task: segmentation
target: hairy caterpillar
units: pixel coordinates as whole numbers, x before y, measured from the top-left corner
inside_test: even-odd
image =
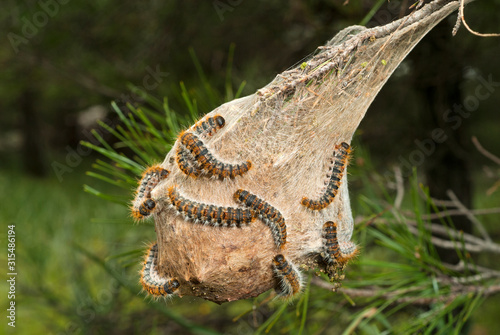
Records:
[[[199,176],[202,171],[198,166],[196,162],[189,152],[180,145],[177,150],[176,160],[179,167],[182,172],[187,175],[195,178]],[[225,119],[220,115],[216,115],[200,121],[193,126],[193,130],[199,135],[206,135],[210,136],[218,130],[225,126]]]
[[[139,220],[145,218],[143,217],[149,216],[155,207],[156,206],[156,202],[150,198],[146,198],[143,202],[140,203],[138,209],[134,208],[132,210],[132,215],[134,218]]]
[[[186,149],[179,145],[176,154],[176,161],[178,165],[180,170],[185,174],[191,177],[196,178],[200,175],[202,171],[199,167],[197,163],[192,156]],[[195,132],[199,135],[206,135],[210,136],[218,130],[225,126],[225,119],[220,115],[216,115],[203,120],[202,120],[197,123],[192,127]]]
[[[325,249],[322,255],[327,262],[332,263],[338,263],[344,265],[351,259],[357,256],[358,252],[356,245],[350,241],[339,244],[337,234],[337,224],[332,221],[327,221],[323,226],[323,237],[325,241],[324,247]]]
[[[179,168],[184,174],[194,178],[196,178],[200,175],[202,171],[201,170],[197,165],[197,163],[193,160],[188,151],[180,146],[177,148],[176,161]]]
[[[286,258],[281,254],[279,254],[274,257],[273,262],[274,271],[280,281],[280,290],[278,293],[281,297],[286,298],[290,298],[296,295],[301,292],[302,286],[302,277],[301,273],[297,270],[293,264],[286,260]]]
[[[154,243],[149,249],[145,256],[144,263],[141,273],[140,282],[144,290],[150,294],[156,297],[165,297],[173,294],[177,290],[179,286],[179,282],[174,279],[167,279],[158,274],[157,268],[158,248],[157,243]]]
[[[224,127],[225,125],[225,120],[221,115],[217,114],[212,117],[208,117],[206,120],[202,120],[196,123],[193,127],[194,133],[195,131],[198,135],[202,135],[206,134],[210,136],[211,136],[220,129]]]
[[[156,205],[155,201],[151,199],[151,192],[157,185],[160,181],[168,177],[170,172],[168,170],[164,169],[158,165],[155,165],[148,168],[144,171],[142,179],[140,180],[136,195],[132,203],[131,210],[131,216],[137,220],[143,219],[144,217],[149,216]]]
[[[335,155],[335,159],[334,164],[331,170],[331,173],[327,187],[323,195],[317,200],[313,200],[305,197],[301,200],[301,204],[312,210],[320,210],[325,208],[332,203],[339,190],[343,174],[348,161],[351,150],[349,144],[342,142],[336,149],[334,153]]]
[[[212,226],[233,226],[240,227],[249,223],[255,220],[255,215],[251,210],[238,208],[224,207],[200,203],[192,201],[181,196],[174,187],[170,187],[168,191],[168,196],[172,205],[176,208],[177,211],[196,223],[201,223]]]
[[[200,169],[204,170],[208,176],[215,176],[221,178],[234,178],[243,174],[250,170],[252,165],[250,161],[244,162],[246,163],[234,164],[224,163],[216,159],[211,153],[199,137],[193,133],[189,132],[183,132],[180,136],[180,143],[190,152],[194,159],[199,165]]]
[[[348,241],[344,242],[339,242],[340,254],[341,258],[337,261],[341,264],[345,264],[352,259],[357,257],[359,254],[359,250],[357,246],[352,242],[351,241]]]
[[[245,190],[240,189],[233,195],[236,201],[243,204],[248,207],[258,215],[260,219],[262,219],[271,230],[275,243],[282,250],[286,244],[287,234],[285,219],[279,211],[263,200]]]

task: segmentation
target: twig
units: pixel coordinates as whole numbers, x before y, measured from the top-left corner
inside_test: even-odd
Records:
[[[482,244],[474,244],[465,242],[461,244],[461,241],[447,240],[433,236],[431,238],[431,243],[445,249],[462,249],[462,245],[464,250],[471,253],[488,252],[496,253],[500,254],[500,245],[490,242],[489,243],[482,240]],[[413,226],[408,226],[409,231],[416,235],[420,234],[419,230]]]
[[[467,241],[478,244],[484,244],[484,240],[464,232],[460,232],[440,224],[431,223],[428,226],[432,232],[445,236],[450,236],[458,239],[462,237]],[[363,223],[368,226],[373,223],[378,224],[388,224],[389,221],[379,217],[388,210],[386,210],[374,216],[367,218],[360,216],[356,217],[355,221],[355,225]],[[463,213],[459,210],[452,210],[431,214],[427,214],[420,216],[424,220],[428,220],[450,216],[463,215]],[[470,210],[475,215],[495,214],[500,213],[500,208],[493,208],[489,209],[484,209]],[[405,224],[416,226],[417,225],[416,221],[405,218]],[[414,217],[414,214],[405,212],[406,216]]]
[[[488,279],[495,278],[499,278],[499,274],[491,273],[480,273],[475,275],[464,277],[453,277],[452,280],[454,283],[467,284],[475,283]]]
[[[459,215],[463,215],[463,212],[460,210],[453,210],[447,209],[450,207],[456,207],[457,203],[453,201],[448,200],[444,200],[428,197],[419,187],[418,191],[421,198],[426,201],[430,200],[434,205],[448,208],[441,212],[429,214],[423,214],[422,218],[428,220],[450,216]],[[476,210],[472,209],[467,210],[474,215],[495,214],[500,213],[500,206],[499,208],[481,209]],[[487,194],[492,193],[492,189],[500,186],[500,179],[489,190],[488,188]],[[405,211],[404,214],[408,216],[412,216],[412,213]],[[492,155],[493,157],[497,158],[496,156]]]
[[[489,296],[500,292],[500,285],[493,285],[485,288],[484,286],[478,285],[464,285],[460,283],[456,283],[450,287],[451,293],[447,295],[443,295],[434,297],[417,297],[413,296],[396,298],[399,296],[416,291],[422,291],[424,287],[422,286],[414,287],[407,289],[402,289],[384,293],[379,293],[385,288],[379,287],[374,287],[367,289],[361,289],[341,288],[337,290],[351,297],[368,298],[378,297],[387,300],[393,300],[393,304],[409,303],[415,305],[428,305],[432,303],[439,302],[449,303],[462,295],[473,293],[485,296]],[[318,277],[314,277],[310,282],[314,285],[331,291],[335,291],[336,287]]]
[[[455,36],[457,33],[460,27],[461,23],[461,19],[460,15],[457,15],[457,17],[456,22],[452,31],[452,36]]]
[[[461,211],[462,210],[455,209],[457,210],[447,210],[440,212],[429,214],[423,214],[422,213],[421,218],[425,220],[429,220],[441,218],[451,216],[456,216],[465,214]],[[474,215],[481,215],[496,214],[500,213],[500,207],[496,207],[496,208],[468,210]],[[410,212],[406,212],[405,210],[404,214],[408,216],[415,216]]]
[[[492,242],[491,238],[482,224],[470,211],[470,210],[465,207],[454,193],[452,190],[447,190],[447,194],[450,198],[455,204],[456,208],[457,208],[462,211],[467,218],[475,225],[479,232],[483,237],[485,241],[490,242]]]
[[[460,0],[459,15],[461,19],[461,20],[468,31],[477,36],[484,37],[499,37],[500,35],[500,34],[496,33],[489,33],[483,34],[485,33],[479,33],[475,31],[470,28],[465,20],[464,15],[464,4],[465,0]]]
[[[395,166],[394,168],[397,190],[396,198],[394,204],[394,208],[399,210],[403,199],[404,197],[404,189],[402,173],[401,169],[399,166]]]
[[[447,200],[443,200],[430,197],[430,199],[434,205],[438,206],[447,207],[454,206],[455,204],[454,202]],[[423,197],[426,201],[427,199],[427,198],[424,193]],[[423,192],[422,193],[423,195]]]
[[[472,269],[469,268],[472,266],[466,267],[464,262],[461,259],[458,264],[454,265],[455,264],[442,263],[445,267],[451,270],[459,272],[467,270],[471,270],[478,273],[474,275],[466,277],[452,277],[452,281],[456,283],[460,283],[464,284],[471,283],[487,279],[494,278],[500,278],[500,271],[495,270],[483,267],[474,265]]]
[[[359,289],[347,288],[343,288],[337,289],[337,287],[318,277],[314,277],[311,279],[311,283],[319,287],[329,290],[337,290],[351,297],[373,297],[377,295],[377,292],[379,292],[383,289],[380,287],[375,287]],[[417,286],[404,289],[401,289],[383,294],[382,297],[389,299],[399,295],[415,292],[421,291],[426,287],[422,286]]]
[[[422,188],[419,187],[417,190],[420,197],[422,199],[427,202],[429,201],[433,203],[434,205],[444,207],[455,207],[456,204],[453,201],[440,199],[434,198],[424,192]]]
[[[447,238],[451,238],[457,240],[463,240],[468,243],[471,243],[477,245],[483,245],[484,241],[477,237],[470,234],[447,227],[440,224],[430,224],[429,230],[436,235],[440,235]],[[417,221],[408,221],[407,223],[413,226],[417,226]]]
[[[460,260],[457,264],[451,264],[443,262],[443,265],[451,270],[459,272],[462,271],[467,270],[471,267],[470,266],[466,266],[464,261]],[[485,273],[493,273],[498,276],[500,277],[500,271],[493,270],[489,268],[483,267],[476,265],[474,265],[474,270],[478,272]]]
[[[457,240],[462,240],[466,242],[464,246],[467,251],[476,253],[483,252],[491,252],[500,254],[500,245],[493,242],[487,242],[482,239],[469,234],[446,227],[439,224],[432,224],[432,223],[425,226],[432,232],[446,237],[450,237]],[[433,236],[431,240],[432,243],[446,249],[455,249],[459,246],[457,241],[446,240]],[[416,235],[420,234],[419,230],[416,227],[418,222],[410,220],[405,220],[404,224],[408,225],[410,232]],[[389,224],[388,220],[381,218],[375,218],[371,221],[377,224]],[[365,221],[357,218],[356,223],[358,224]]]
[[[480,233],[483,237],[485,241],[491,243],[492,241],[489,235],[484,227],[480,221],[475,217],[475,213],[481,211],[476,211],[469,209],[461,203],[457,196],[451,190],[447,190],[447,195],[452,200],[441,200],[432,198],[430,199],[434,204],[438,206],[450,207],[454,207],[458,210],[445,210],[441,212],[431,214],[423,215],[422,218],[430,220],[431,219],[440,218],[453,215],[465,215],[477,228]],[[491,209],[486,213],[481,214],[486,214],[500,212],[500,209]],[[427,201],[427,196],[421,192],[419,194]],[[410,216],[413,215],[410,213],[406,213]]]
[[[484,245],[484,241],[477,237],[462,231],[458,231],[449,227],[438,224],[431,223],[429,228],[431,232],[441,236],[458,240],[462,240],[462,239],[466,242],[478,245]],[[417,221],[406,221],[413,226],[417,226]]]
[[[483,147],[475,136],[473,136],[472,139],[472,141],[475,146],[479,152],[497,164],[500,165],[500,158],[493,154],[488,151]]]
[[[440,247],[444,249],[450,249],[454,250],[457,249],[461,249],[462,245],[460,241],[451,240],[447,240],[433,236],[431,236],[431,243],[435,246]],[[476,245],[465,243],[463,243],[463,247],[469,252],[477,253],[483,251],[483,249]],[[420,231],[416,227],[412,226],[408,226],[408,230],[415,235],[419,235]]]

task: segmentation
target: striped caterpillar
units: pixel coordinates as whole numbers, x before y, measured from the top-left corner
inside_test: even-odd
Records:
[[[283,249],[286,243],[287,233],[285,219],[279,211],[263,200],[245,190],[240,189],[233,195],[236,201],[250,208],[261,219],[262,219],[271,230],[275,243],[280,249]]]
[[[325,241],[324,246],[324,251],[322,254],[323,258],[329,263],[337,263],[341,265],[345,265],[348,261],[356,257],[359,253],[357,248],[355,244],[350,241],[339,244],[337,234],[337,224],[332,221],[327,221],[323,227],[323,237]]]
[[[167,279],[163,277],[158,273],[157,268],[158,251],[158,247],[157,243],[153,243],[146,254],[143,267],[141,273],[140,282],[144,290],[155,297],[166,297],[173,294],[177,290],[179,286],[179,282],[174,279]]]
[[[336,146],[334,154],[335,158],[328,184],[325,191],[321,197],[317,200],[313,200],[305,197],[301,200],[301,204],[308,208],[312,210],[321,210],[325,208],[332,203],[339,190],[344,171],[348,161],[351,150],[349,144],[343,142],[338,146]]]
[[[202,172],[198,164],[190,153],[187,149],[180,145],[179,145],[177,150],[176,159],[178,165],[180,170],[185,174],[196,179]],[[221,115],[217,114],[204,120],[202,120],[197,123],[192,127],[194,132],[201,136],[206,135],[211,136],[220,129],[225,126],[225,119]]]
[[[184,174],[194,178],[196,178],[200,175],[202,171],[197,164],[192,158],[187,150],[181,146],[178,146],[177,150],[176,159],[179,168]]]
[[[168,170],[164,169],[158,165],[155,165],[148,168],[144,171],[142,179],[140,180],[136,195],[132,203],[131,210],[131,214],[134,219],[140,220],[150,215],[152,211],[156,205],[155,201],[151,197],[151,192],[157,185],[160,181],[168,177],[170,172]]]
[[[275,274],[279,278],[280,282],[280,289],[278,292],[279,296],[283,298],[291,298],[299,293],[302,289],[303,283],[302,276],[300,272],[291,262],[287,261],[285,257],[281,254],[279,254],[274,257],[273,262],[273,266]]]
[[[180,142],[190,153],[198,165],[200,170],[203,170],[207,176],[215,176],[222,179],[227,178],[234,178],[243,174],[250,170],[252,165],[250,161],[244,163],[236,164],[224,163],[215,158],[198,136],[190,132],[183,132],[180,136]],[[182,171],[187,169],[182,161],[183,166],[179,166]],[[178,158],[178,164],[180,159]]]
[[[193,127],[194,132],[195,132],[199,135],[203,135],[207,134],[207,135],[211,136],[220,129],[224,127],[225,125],[225,120],[221,115],[217,114],[212,117],[208,117],[206,120],[202,120],[196,123]]]
[[[176,160],[180,170],[185,174],[196,179],[203,171],[208,177],[215,176],[222,179],[227,178],[234,178],[247,172],[251,167],[251,161],[239,164],[234,164],[224,163],[216,159],[211,153],[200,138],[196,134],[201,136],[206,134],[210,136],[218,130],[225,126],[225,119],[220,115],[215,115],[199,122],[193,126],[194,133],[188,131],[184,132],[179,136],[181,144],[177,150]]]
[[[255,220],[254,214],[251,210],[238,208],[224,207],[200,203],[192,201],[181,196],[174,187],[170,187],[168,191],[168,196],[172,205],[176,208],[177,211],[196,223],[201,223],[207,225],[216,227],[218,226],[227,227],[225,226],[239,227],[246,225]]]

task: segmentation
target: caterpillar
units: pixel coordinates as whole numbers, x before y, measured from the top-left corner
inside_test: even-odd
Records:
[[[280,289],[278,292],[279,296],[283,298],[290,298],[298,294],[301,290],[303,285],[302,282],[302,276],[300,272],[295,267],[291,262],[287,261],[285,257],[281,254],[277,254],[273,259],[273,265],[275,274],[279,278],[280,282]]]
[[[255,215],[251,210],[247,209],[224,207],[200,203],[192,201],[181,196],[173,186],[168,189],[168,196],[171,203],[177,211],[196,223],[201,223],[215,227],[220,226],[225,227],[229,226],[240,227],[249,223],[255,220]]]
[[[191,177],[196,178],[201,174],[202,170],[199,168],[197,163],[187,150],[180,145],[177,150],[176,160],[179,167],[182,172],[187,175]],[[193,126],[193,130],[199,135],[206,135],[211,136],[218,130],[225,126],[225,119],[221,115],[217,114],[216,116],[210,117],[205,120],[201,120]]]
[[[153,200],[149,198],[148,198],[142,202],[139,206],[138,209],[134,208],[132,210],[132,214],[135,219],[141,219],[145,217],[150,215],[152,211],[155,207],[157,203]]]
[[[341,257],[338,261],[339,263],[344,264],[345,264],[352,259],[356,258],[359,254],[359,250],[357,246],[352,242],[351,241],[348,241],[344,242],[339,242],[339,246],[341,255]]]
[[[155,186],[163,179],[164,179],[168,176],[170,172],[158,165],[154,165],[146,169],[143,173],[141,181],[139,182],[139,186],[137,190],[137,198],[147,197]]]
[[[185,149],[180,146],[177,148],[176,161],[180,170],[186,175],[191,177],[196,178],[200,175],[202,171],[201,170],[197,165],[197,164],[193,159],[189,157],[189,152]]]
[[[140,180],[136,195],[132,203],[131,210],[131,216],[137,220],[143,219],[144,217],[149,216],[156,205],[155,201],[151,199],[151,192],[157,185],[160,181],[168,177],[170,172],[158,165],[154,165],[146,169],[143,174],[142,179]]]
[[[283,249],[286,243],[287,235],[285,220],[281,213],[275,208],[263,200],[245,190],[240,189],[233,195],[236,201],[250,208],[259,218],[263,220],[270,229],[276,245],[281,249]]]
[[[338,147],[337,145],[334,154],[335,160],[329,177],[329,181],[325,191],[323,195],[317,200],[313,200],[306,197],[302,197],[301,204],[304,206],[312,210],[321,210],[325,208],[332,203],[339,190],[343,174],[348,161],[351,150],[349,144],[342,142]]]
[[[338,263],[341,265],[345,265],[348,261],[357,256],[358,252],[356,245],[350,241],[346,242],[343,242],[339,244],[337,234],[337,224],[332,221],[327,221],[323,226],[323,237],[325,241],[324,246],[324,251],[322,254],[323,258],[329,263]]]
[[[196,123],[193,127],[194,133],[195,131],[198,135],[202,135],[207,134],[211,136],[220,129],[224,127],[225,125],[225,120],[221,115],[217,114],[212,117],[208,117],[206,120],[202,120]]]
[[[216,159],[211,153],[199,137],[193,133],[189,132],[183,132],[180,136],[180,142],[191,154],[202,170],[209,176],[215,176],[223,179],[226,178],[234,178],[243,174],[250,170],[252,166],[250,161],[244,162],[246,163],[234,164],[224,163]]]
[[[173,294],[177,290],[179,286],[179,282],[175,279],[167,279],[163,277],[158,273],[157,268],[158,251],[158,247],[157,243],[153,243],[146,254],[143,267],[141,273],[140,282],[144,290],[151,295],[155,297],[166,297]]]

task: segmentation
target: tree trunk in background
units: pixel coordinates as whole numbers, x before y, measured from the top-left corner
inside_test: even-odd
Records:
[[[21,127],[23,134],[23,138],[22,155],[24,168],[28,174],[38,177],[45,177],[47,174],[47,169],[45,155],[43,149],[43,137],[40,130],[40,124],[36,109],[36,93],[32,87],[27,87],[20,96],[18,104],[22,115],[21,123]]]
[[[463,71],[462,57],[456,55],[460,49],[456,47],[451,34],[451,26],[446,22],[442,22],[431,31],[424,42],[416,48],[414,53],[410,54],[415,66],[414,77],[417,92],[421,97],[425,109],[422,114],[423,129],[431,130],[438,128],[443,129],[448,139],[441,144],[435,143],[435,151],[427,157],[424,168],[426,183],[429,187],[431,197],[439,199],[448,199],[447,190],[452,190],[466,207],[470,208],[472,201],[469,159],[464,149],[468,136],[468,125],[467,120],[463,120],[461,126],[454,130],[444,122],[445,113],[452,109],[455,104],[462,104],[463,98],[460,89]],[[453,221],[456,228],[465,232],[471,232],[472,228],[471,224],[465,216],[454,216]],[[438,249],[439,255],[444,262],[455,264],[459,261],[455,250]]]

